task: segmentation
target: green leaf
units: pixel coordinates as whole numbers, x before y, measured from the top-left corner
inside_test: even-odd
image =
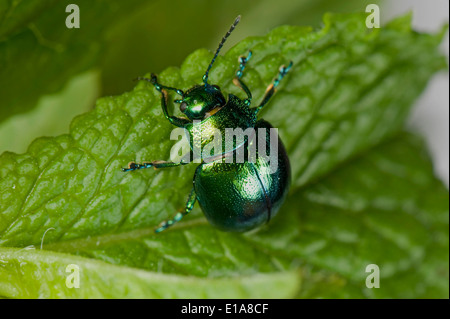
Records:
[[[35,140],[25,154],[4,153],[0,158],[0,247],[33,247],[72,254],[66,259],[57,253],[32,251],[17,253],[8,248],[0,248],[3,272],[0,281],[0,295],[11,297],[35,296],[54,297],[58,290],[24,292],[21,286],[12,288],[9,278],[28,276],[16,268],[22,257],[34,269],[41,269],[56,259],[59,275],[71,258],[80,263],[94,263],[97,270],[107,262],[127,270],[119,282],[142,275],[151,279],[156,271],[166,276],[181,276],[179,284],[164,285],[153,291],[132,287],[132,297],[173,296],[179,287],[186,287],[184,280],[195,280],[208,291],[212,283],[242,276],[252,278],[266,272],[267,285],[279,285],[290,273],[298,288],[299,278],[293,275],[298,267],[303,272],[301,297],[447,297],[449,287],[438,278],[448,275],[448,192],[433,176],[430,161],[422,155],[424,147],[413,137],[401,135],[390,142],[385,142],[400,132],[411,104],[420,93],[433,73],[445,66],[445,60],[438,51],[441,36],[415,33],[408,28],[409,20],[402,19],[375,31],[365,29],[365,15],[326,15],[324,29],[312,33],[309,28],[283,26],[262,37],[254,37],[243,40],[217,61],[210,75],[210,82],[219,84],[224,92],[244,96],[232,83],[238,57],[251,49],[254,53],[243,78],[258,102],[281,64],[293,60],[294,66],[262,116],[279,129],[290,156],[293,174],[291,193],[276,219],[255,233],[231,234],[217,231],[208,224],[198,208],[173,228],[156,236],[152,233],[153,227],[183,206],[192,182],[195,165],[158,171],[146,170],[125,174],[119,169],[131,161],[167,160],[174,142],[168,138],[172,128],[162,115],[159,93],[148,83],[139,83],[133,91],[119,96],[99,99],[95,109],[74,119],[69,134]],[[199,50],[189,56],[180,68],[169,68],[160,74],[160,82],[184,90],[199,82],[212,56],[211,52]],[[365,287],[365,266],[374,262],[381,267],[382,288],[374,291]],[[261,292],[264,297],[295,296],[293,286],[281,284],[281,288]],[[71,296],[86,297],[91,293],[62,289]],[[95,296],[122,297],[108,290]],[[240,288],[239,280],[230,280],[230,290]],[[90,277],[93,282],[102,280],[94,268]],[[206,292],[203,297],[217,296],[215,292]]]
[[[28,111],[34,107],[41,96],[57,92],[75,75],[88,70],[97,65],[108,39],[108,30],[127,16],[121,12],[130,14],[141,7],[143,2],[134,0],[125,2],[120,1],[121,7],[118,6],[119,1],[109,1],[101,0],[93,1],[81,0],[76,2],[80,9],[80,29],[67,29],[65,22],[67,17],[66,6],[73,1],[41,0],[43,1],[0,1],[0,86],[2,90],[2,105],[0,109],[0,122],[16,114]]]
[[[276,298],[285,298],[290,296],[298,290],[299,282],[299,275],[294,271],[282,273],[266,274],[259,274],[220,279],[204,279],[185,276],[169,275],[145,271],[139,269],[113,265],[100,261],[69,255],[44,251],[21,249],[0,249],[0,273],[2,280],[0,284],[0,291],[6,296],[20,298],[164,298],[274,298],[273,289],[281,289]],[[71,276],[78,276],[79,284],[74,287],[70,285],[75,283]],[[26,281],[26,286],[21,284]]]
[[[270,226],[257,233],[241,235],[220,232],[208,225],[204,219],[197,219],[179,224],[170,231],[157,235],[153,234],[152,229],[139,229],[117,234],[109,234],[47,244],[48,239],[54,230],[50,227],[38,246],[20,249],[0,248],[0,295],[19,298],[94,298],[140,298],[144,297],[189,298],[205,297],[212,298],[282,298],[295,296],[301,284],[300,297],[328,298],[345,297],[417,298],[424,297],[445,298],[448,293],[448,191],[433,177],[431,163],[424,153],[421,141],[411,135],[401,135],[354,160],[322,180],[290,196],[285,205],[284,214],[276,218]],[[365,287],[366,266],[374,263],[379,265],[381,274],[381,289],[369,289]],[[80,271],[80,289],[70,289],[65,284],[70,272],[65,271],[68,265],[76,265]],[[62,254],[37,249],[42,248],[66,253]],[[299,266],[301,270],[301,280],[298,272],[293,272]]]
[[[92,70],[76,76],[69,81],[63,90],[55,94],[42,96],[35,109],[25,113],[15,115],[0,123],[0,152],[9,151],[19,153],[25,152],[31,142],[38,136],[52,136],[60,134],[67,133],[71,120],[76,116],[92,109],[99,94],[99,71]],[[84,92],[81,97],[79,92]]]
[[[43,0],[39,1],[3,1],[0,5],[0,38],[4,38],[16,32],[18,32],[27,26],[31,21],[41,14],[56,2],[56,0]]]
[[[67,0],[60,1],[50,0],[29,1],[19,0],[0,0],[0,85],[1,89],[0,122],[12,116],[32,110],[42,96],[55,93],[61,89],[72,77],[93,68],[101,69],[102,89],[105,95],[116,94],[132,88],[132,79],[144,69],[158,72],[168,65],[178,64],[194,49],[207,44],[223,30],[225,24],[239,13],[247,17],[245,26],[241,26],[227,45],[233,43],[247,34],[263,33],[281,23],[299,22],[319,24],[323,9],[345,11],[359,9],[367,4],[357,0],[349,0],[344,4],[337,5],[333,0],[310,0],[298,2],[294,7],[289,0],[277,3],[267,0],[256,3],[237,0],[228,0],[227,4],[198,1],[193,4],[187,4],[182,0],[165,1],[161,0],[143,1],[97,0],[76,0],[80,10],[80,29],[68,29],[64,22],[70,13],[66,12],[66,6],[75,2]],[[180,28],[173,28],[174,24],[181,26],[185,34],[202,34],[202,37],[179,36]],[[262,19],[270,11],[270,19]],[[217,45],[215,39],[211,46]],[[288,5],[291,10],[284,10]]]
[[[301,210],[295,223],[300,226],[296,237],[290,237],[290,242],[299,244],[287,246],[284,250],[287,254],[293,254],[307,264],[307,268],[311,273],[307,280],[315,282],[315,277],[326,273],[343,278],[346,285],[345,292],[339,292],[340,296],[353,290],[358,291],[360,296],[382,298],[448,298],[448,277],[449,258],[448,251],[449,232],[448,227],[449,198],[447,189],[433,175],[432,166],[421,140],[413,136],[401,134],[394,139],[380,145],[339,169],[324,179],[298,192],[296,201],[289,201],[287,211]],[[365,287],[366,274],[365,269],[368,264],[376,264],[380,266],[381,280],[380,289],[369,289]],[[264,234],[253,239],[266,246],[277,234],[273,234],[263,239]],[[313,295],[324,297],[331,295],[325,284],[320,291],[315,291]],[[308,290],[301,293],[308,297]]]

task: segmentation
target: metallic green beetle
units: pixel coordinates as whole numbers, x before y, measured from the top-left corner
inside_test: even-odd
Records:
[[[162,95],[161,99],[162,109],[166,118],[175,126],[185,128],[190,136],[191,155],[193,153],[196,134],[201,134],[199,149],[209,142],[217,131],[223,133],[228,129],[254,129],[254,134],[246,135],[242,142],[234,141],[215,157],[211,156],[207,162],[203,156],[201,164],[197,167],[193,180],[193,186],[183,212],[178,212],[172,219],[162,222],[154,231],[158,233],[173,225],[192,210],[196,201],[198,201],[208,221],[221,230],[241,232],[253,229],[270,220],[280,208],[288,191],[290,182],[290,162],[280,138],[269,133],[272,126],[264,120],[257,120],[257,115],[274,93],[276,88],[292,66],[292,61],[287,67],[281,66],[278,75],[269,86],[261,102],[257,107],[251,108],[252,94],[241,78],[246,65],[252,54],[251,50],[247,57],[239,57],[239,67],[233,82],[247,94],[247,98],[243,100],[229,93],[227,102],[219,87],[208,83],[208,74],[224,43],[240,20],[238,16],[220,43],[203,77],[203,84],[195,86],[185,92],[179,89],[158,84],[156,75],[152,74],[150,78],[137,78],[150,82]],[[187,161],[176,162],[154,161],[140,164],[133,162],[129,163],[128,168],[122,168],[124,172],[147,168],[165,168],[188,164]],[[173,90],[182,97],[174,102],[180,104],[180,109],[189,119],[170,116],[167,109],[167,90]],[[277,153],[269,158],[263,155],[274,143]],[[236,161],[238,152],[243,152],[244,161]],[[271,172],[270,161],[276,161],[276,169]],[[253,158],[249,158],[250,149],[256,150]],[[232,158],[231,163],[223,160]]]

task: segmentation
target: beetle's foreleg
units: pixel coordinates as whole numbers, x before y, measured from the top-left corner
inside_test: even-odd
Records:
[[[160,92],[164,89],[166,90],[170,90],[175,91],[175,92],[183,97],[184,96],[184,92],[181,90],[176,88],[170,87],[163,85],[159,84],[157,80],[157,76],[156,75],[152,73],[151,76],[151,78],[139,77],[134,80],[144,80],[154,85],[156,89]]]
[[[128,168],[122,168],[122,171],[125,172],[131,171],[148,168],[152,168],[152,167],[156,169],[161,168],[166,168],[189,164],[186,162],[182,161],[178,163],[173,162],[159,161],[154,161],[152,162],[145,162],[140,164],[140,163],[131,162],[128,164]]]
[[[171,87],[165,86],[158,83],[157,78],[155,74],[151,74],[151,78],[138,77],[136,80],[144,80],[149,82],[153,84],[156,89],[162,94],[161,99],[161,104],[164,115],[170,122],[172,124],[179,127],[184,127],[184,125],[190,122],[189,120],[169,115],[167,108],[167,90],[172,90],[183,97],[184,93],[182,90]]]
[[[259,106],[255,108],[255,114],[257,114],[267,103],[275,92],[277,87],[281,81],[291,68],[293,64],[292,60],[287,67],[283,65],[280,67],[278,75],[269,86],[266,90],[266,92]]]
[[[252,51],[249,51],[249,53],[247,57],[241,56],[239,58],[239,68],[233,81],[234,84],[244,90],[247,95],[247,99],[245,101],[246,105],[251,105],[252,95],[250,91],[246,85],[241,79],[244,70],[247,63],[251,57],[252,55]]]
[[[185,209],[183,212],[178,212],[172,219],[165,221],[164,221],[155,229],[155,233],[158,233],[163,231],[182,219],[184,216],[191,212],[193,208],[196,201],[196,194],[194,189],[193,187],[188,198]]]

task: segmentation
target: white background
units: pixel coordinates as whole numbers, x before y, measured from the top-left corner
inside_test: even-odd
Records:
[[[449,185],[449,76],[447,70],[440,73],[433,77],[424,93],[419,100],[417,100],[408,122],[408,127],[424,136],[426,140],[434,162],[436,175],[440,177],[448,187]],[[386,2],[380,7],[381,23],[388,21],[401,14],[409,11],[413,11],[413,27],[415,31],[430,32],[435,32],[441,29],[443,25],[449,22],[449,0],[391,0]],[[449,36],[447,32],[441,47],[442,51],[446,54],[448,62],[449,50]]]

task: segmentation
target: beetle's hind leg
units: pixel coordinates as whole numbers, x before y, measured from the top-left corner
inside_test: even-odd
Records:
[[[259,106],[255,108],[255,114],[257,114],[267,103],[275,92],[277,87],[281,81],[291,68],[293,64],[292,60],[287,67],[283,65],[280,67],[278,75],[274,78],[273,82],[269,85],[263,98]]]
[[[193,208],[196,201],[196,194],[194,188],[192,188],[187,201],[186,204],[185,208],[183,212],[178,212],[172,219],[165,221],[164,221],[155,229],[155,233],[159,233],[163,231],[182,219],[184,216],[191,212]]]
[[[178,163],[173,162],[159,161],[154,161],[152,162],[147,162],[139,163],[131,162],[129,163],[127,168],[122,168],[122,172],[127,172],[141,169],[150,168],[158,169],[159,168],[166,168],[189,164],[186,162],[182,161]]]
[[[250,91],[246,85],[241,79],[244,70],[247,63],[251,57],[252,55],[252,51],[249,51],[249,52],[247,56],[248,57],[240,56],[238,60],[239,62],[239,68],[233,81],[234,84],[244,90],[247,95],[247,99],[244,100],[247,106],[251,105],[252,95]]]

